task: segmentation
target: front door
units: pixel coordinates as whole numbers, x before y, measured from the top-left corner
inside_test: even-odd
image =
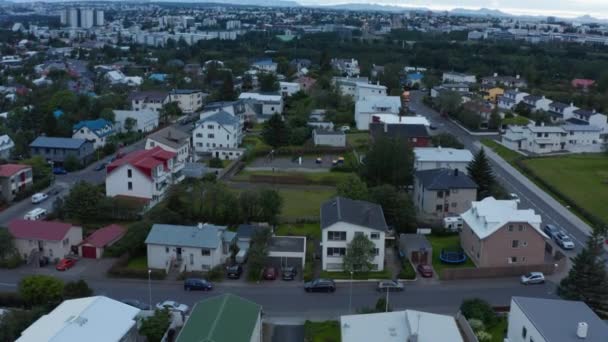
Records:
[[[182,248],[178,247],[176,249],[176,257],[178,261],[181,261],[182,259]]]

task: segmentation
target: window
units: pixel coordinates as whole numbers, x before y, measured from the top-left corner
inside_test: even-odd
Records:
[[[227,140],[230,140],[230,135],[225,135],[227,136]]]
[[[133,170],[129,169],[128,168],[127,173],[128,178],[132,178],[132,171]]]
[[[204,135],[200,133],[196,133],[196,137],[198,138],[202,138],[203,136]]]
[[[441,212],[443,209],[443,205],[437,205],[436,207],[436,211],[439,212]]]
[[[132,182],[128,182],[128,190],[132,190],[133,187]]]
[[[207,129],[214,129],[214,126],[212,125],[207,125]]]
[[[380,234],[378,233],[372,233],[371,232],[370,237],[372,240],[376,240],[380,238]]]
[[[443,191],[438,191],[437,194],[437,198],[443,198],[444,194],[443,195]]]
[[[508,261],[509,264],[516,263],[517,263],[517,257],[513,256],[509,258]]]
[[[190,253],[189,256],[190,261],[190,265],[193,265],[194,263],[194,257],[192,253]]]
[[[520,224],[519,226],[518,224],[518,229],[520,232],[525,231],[525,226],[524,226]]]
[[[525,241],[523,241],[522,244],[523,247],[527,247],[527,242]]]
[[[511,232],[513,232],[514,228],[513,225],[509,225],[508,227],[508,231]]]
[[[526,327],[522,327],[522,338],[524,338],[524,340],[527,336],[527,331]]]
[[[210,250],[208,249],[201,249],[201,255],[204,256],[210,256],[211,254]]]
[[[198,142],[196,144],[197,147],[201,147],[204,145],[202,143]]]
[[[345,255],[346,249],[347,248],[335,247],[328,247],[327,250],[327,256],[330,257],[340,257]]]
[[[518,248],[519,246],[519,241],[517,240],[513,240],[512,243],[512,248]]]
[[[346,239],[346,232],[340,232],[332,231],[328,231],[328,240],[333,241],[345,241]]]
[[[456,208],[457,206],[457,202],[452,202],[451,205],[452,208]]]
[[[377,256],[379,255],[379,250],[378,248],[374,248],[372,251],[372,255]]]

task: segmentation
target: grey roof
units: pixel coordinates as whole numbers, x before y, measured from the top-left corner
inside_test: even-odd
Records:
[[[319,128],[315,128],[314,131],[315,135],[336,135],[340,136],[345,135],[345,133],[341,131],[335,131],[327,130]]]
[[[218,247],[220,243],[220,239],[224,241],[231,241],[237,234],[227,231],[225,226],[218,226],[209,224],[205,224],[201,227],[197,226],[168,225],[166,224],[154,224],[151,229],[145,241],[146,244],[150,244],[172,246],[192,247],[213,249]]]
[[[595,114],[596,114],[596,112],[584,109],[576,109],[578,110],[574,110],[574,113],[578,115],[584,116],[585,117],[589,117]]]
[[[189,144],[190,135],[180,130],[173,127],[174,126],[169,126],[154,133],[148,136],[148,138],[175,149],[179,148],[185,144]]]
[[[338,222],[344,222],[381,231],[387,231],[387,226],[382,209],[380,205],[364,201],[354,200],[339,196],[324,202],[321,206],[321,228],[324,229]]]
[[[50,148],[73,149],[78,149],[87,142],[85,139],[79,139],[60,137],[52,137],[40,136],[35,139],[30,145],[30,147],[41,148]]]
[[[569,107],[570,105],[564,103],[558,102],[553,102],[549,104],[549,107],[554,108],[563,109]]]
[[[530,95],[528,95],[524,97],[524,101],[535,102],[536,102],[542,99],[542,97],[540,96]]]
[[[268,247],[269,252],[292,252],[301,253],[305,251],[306,238],[298,236],[274,236],[269,240]]]
[[[569,124],[565,124],[561,126],[563,127],[562,128],[567,131],[571,131],[592,132],[600,132],[603,130],[602,129],[596,126],[592,125],[585,125]]]
[[[576,334],[577,326],[579,322],[584,322],[588,324],[588,335],[584,342],[605,342],[608,338],[608,325],[597,316],[585,303],[578,301],[571,301],[539,298],[517,297],[511,298],[517,305],[528,319],[547,342],[568,342],[581,341]]]
[[[462,172],[458,170],[444,169],[430,169],[416,172],[415,176],[423,185],[426,190],[438,190],[461,189],[476,189],[477,185],[472,179]]]
[[[164,91],[139,91],[137,92],[133,92],[129,95],[128,100],[130,102],[134,100],[153,101],[164,101],[167,97],[168,93]]]
[[[223,110],[221,110],[216,113],[210,116],[198,121],[198,123],[202,123],[210,121],[216,122],[220,124],[221,125],[234,125],[238,124],[239,120],[235,117],[229,113]]]
[[[264,230],[269,229],[268,227],[264,227],[250,224],[242,224],[238,226],[237,230],[236,235],[238,239],[251,239],[257,231],[261,231]]]
[[[385,136],[391,138],[399,138],[404,139],[413,138],[430,137],[429,133],[425,125],[421,124],[394,124],[374,123],[370,123],[369,127],[370,135],[375,139]]]

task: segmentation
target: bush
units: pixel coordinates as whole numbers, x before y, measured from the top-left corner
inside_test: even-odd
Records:
[[[184,280],[190,278],[199,278],[214,282],[221,282],[224,278],[224,265],[217,265],[208,272],[200,271],[189,271],[181,272],[178,277],[178,280]]]
[[[82,166],[80,162],[77,157],[72,154],[71,154],[67,156],[66,157],[63,164],[66,171],[71,172],[75,171],[81,168]]]
[[[209,160],[208,163],[209,168],[223,168],[223,163],[221,159],[216,157]]]
[[[399,279],[404,279],[411,280],[416,279],[417,275],[415,270],[410,262],[407,258],[403,258],[401,261],[402,263],[402,267],[398,276]]]
[[[108,271],[108,275],[112,277],[125,278],[129,278],[146,279],[150,276],[151,279],[157,280],[161,280],[165,279],[166,275],[165,270],[152,269],[150,275],[148,274],[148,270],[144,269],[135,269],[127,268],[130,258],[129,253],[125,253],[114,263]]]
[[[0,268],[2,268],[13,269],[19,267],[23,262],[22,258],[21,257],[18,253],[13,253],[12,255],[4,259],[0,260]]]
[[[22,297],[16,292],[0,292],[0,307],[7,307],[20,308],[25,306],[26,304]]]
[[[489,303],[483,300],[478,298],[464,300],[460,307],[460,310],[465,317],[469,320],[474,319],[480,320],[486,326],[493,326],[496,322],[497,318],[496,314]]]

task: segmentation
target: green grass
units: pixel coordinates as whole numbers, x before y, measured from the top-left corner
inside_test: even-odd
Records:
[[[355,272],[352,279],[355,280],[382,279],[392,279],[392,274],[386,269],[383,271],[361,272]],[[320,277],[324,278],[344,280],[350,280],[351,276],[349,272],[334,272],[322,271]]]
[[[453,250],[457,249],[461,247],[459,239],[459,235],[450,235],[442,236],[428,235],[427,238],[431,244],[433,250],[432,261],[432,265],[437,275],[440,276],[443,269],[448,268],[468,268],[475,267],[472,261],[468,257],[465,263],[459,264],[443,264],[439,258],[442,249],[446,249]]]
[[[341,337],[340,330],[340,325],[338,321],[334,321],[316,322],[306,321],[304,327],[305,331],[305,335],[304,342],[340,342]]]
[[[413,267],[409,260],[403,258],[402,263],[402,267],[398,276],[399,279],[403,279],[412,280],[416,278],[416,272]]]
[[[321,239],[321,231],[319,223],[307,223],[305,224],[283,224],[279,225],[275,231],[275,235],[284,236],[294,235],[297,236],[306,236],[310,239],[311,238],[319,240]]]
[[[515,159],[522,157],[522,155],[502,145],[491,139],[484,138],[486,139],[481,139],[481,143],[492,150],[496,153],[506,161],[512,164]]]
[[[366,151],[369,147],[371,143],[371,139],[369,133],[365,132],[362,132],[358,133],[350,133],[346,135],[347,144],[352,147],[358,151]]]
[[[576,155],[555,157],[528,159],[524,160],[525,165],[546,182],[567,196],[579,206],[585,209],[605,222],[608,222],[608,210],[606,210],[606,203],[608,203],[608,157],[600,154]]]
[[[508,322],[506,318],[507,317],[501,317],[498,322],[498,323],[492,326],[487,328],[487,332],[492,335],[492,337],[491,342],[503,342],[506,335],[505,331],[506,331]]]
[[[253,171],[243,170],[233,177],[233,180],[240,181],[249,181],[251,176],[275,176],[275,183],[281,184],[281,177],[292,178],[296,177],[305,179],[310,185],[336,185],[348,177],[352,173],[340,172],[291,172]]]
[[[336,194],[335,190],[311,190],[289,189],[278,189],[279,192],[283,199],[283,206],[281,216],[289,218],[312,217],[319,217],[321,204]]]
[[[147,257],[145,256],[141,256],[130,259],[127,265],[127,268],[133,269],[144,270],[148,269],[147,261]]]

